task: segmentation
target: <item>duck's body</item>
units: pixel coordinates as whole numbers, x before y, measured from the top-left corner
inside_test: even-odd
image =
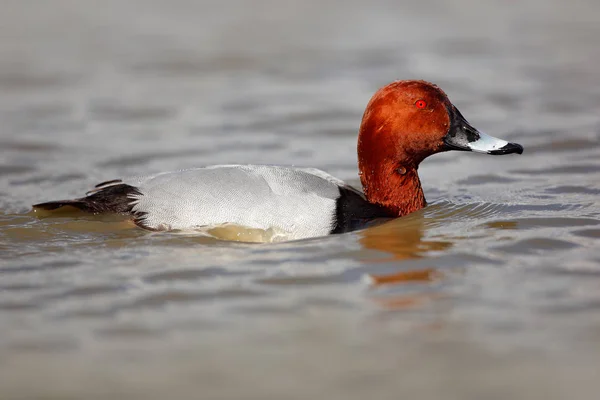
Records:
[[[471,127],[438,87],[422,81],[399,81],[382,88],[374,95],[366,109],[359,133],[358,150],[360,175],[365,194],[349,186],[342,181],[318,169],[260,165],[222,165],[163,173],[157,175],[104,182],[80,199],[56,201],[34,205],[35,208],[52,210],[65,206],[72,206],[91,213],[112,212],[130,214],[137,225],[148,230],[181,230],[229,224],[264,230],[272,229],[284,233],[289,240],[351,231],[376,218],[401,216],[422,208],[426,204],[417,171],[419,163],[429,155],[448,150],[468,150],[497,154],[522,153],[521,146],[484,135]]]
[[[210,225],[232,224],[257,229],[270,229],[288,233],[293,238],[327,235],[334,231],[338,225],[335,216],[336,203],[341,196],[340,189],[344,187],[344,183],[318,170],[255,165],[221,165],[159,174],[131,182],[141,194],[132,196],[132,211],[144,215],[138,219],[140,225],[151,229],[160,230],[182,229]]]
[[[92,213],[113,212],[130,213],[138,226],[151,230],[179,230],[228,224],[263,230],[271,229],[284,233],[287,238],[296,239],[344,232],[355,229],[361,222],[380,217],[391,217],[386,210],[368,202],[360,192],[334,177],[318,169],[262,165],[216,165],[207,167],[162,173],[150,176],[113,180],[98,185],[84,197],[79,199],[58,201],[40,204],[34,207],[50,210],[66,206],[72,206]]]

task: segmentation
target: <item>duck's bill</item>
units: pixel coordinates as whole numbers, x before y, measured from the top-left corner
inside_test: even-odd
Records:
[[[479,131],[475,128],[471,126],[457,109],[454,106],[451,115],[453,116],[450,130],[444,138],[444,143],[448,151],[449,150],[471,151],[495,155],[500,155],[516,153],[523,154],[523,147],[517,143],[513,143],[500,139],[491,136]]]

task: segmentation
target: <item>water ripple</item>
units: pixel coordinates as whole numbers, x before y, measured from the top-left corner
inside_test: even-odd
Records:
[[[485,223],[483,226],[496,229],[534,229],[547,227],[571,229],[574,227],[596,225],[600,224],[599,220],[588,218],[578,218],[557,217],[553,218],[519,218],[508,220],[498,220]]]
[[[495,250],[503,253],[518,254],[540,254],[548,252],[557,252],[571,249],[579,247],[579,245],[570,241],[546,238],[530,238],[532,239],[521,240],[508,245],[495,247]]]

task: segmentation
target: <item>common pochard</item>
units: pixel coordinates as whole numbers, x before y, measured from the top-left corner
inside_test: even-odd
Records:
[[[34,205],[35,209],[54,210],[68,205],[89,213],[120,213],[130,215],[136,226],[153,231],[184,230],[212,227],[227,224],[262,230],[272,229],[284,233],[289,240],[346,232],[357,229],[374,219],[400,217],[426,207],[426,202],[418,174],[418,166],[426,157],[449,150],[472,151],[494,155],[523,153],[523,146],[489,136],[472,127],[438,86],[424,81],[405,80],[391,83],[378,90],[370,100],[364,113],[358,136],[358,170],[364,193],[319,169],[264,165],[216,165],[133,178],[112,180],[99,184],[84,197],[72,200],[53,201]]]

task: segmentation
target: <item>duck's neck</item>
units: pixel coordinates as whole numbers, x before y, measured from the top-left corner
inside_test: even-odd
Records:
[[[399,164],[393,163],[376,165],[371,168],[367,165],[363,165],[359,164],[361,182],[366,198],[371,203],[379,205],[383,207],[391,214],[395,216],[403,216],[426,207],[426,202],[417,171],[417,167],[405,167]]]
[[[363,189],[368,202],[384,207],[392,216],[402,216],[416,211],[426,206],[426,202],[417,171],[419,163],[429,155],[435,153],[439,146],[430,146],[428,141],[411,133],[430,129],[422,124],[422,119],[414,118],[407,108],[398,107],[401,98],[396,90],[396,85],[391,85],[375,93],[365,110],[359,131],[357,144],[358,164]]]

